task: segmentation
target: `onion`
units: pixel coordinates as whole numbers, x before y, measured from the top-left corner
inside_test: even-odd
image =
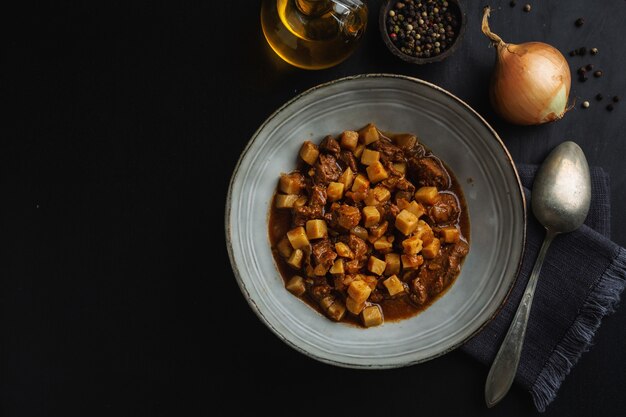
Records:
[[[568,100],[571,84],[571,76],[568,63],[563,55],[555,48],[545,43],[539,42],[532,42],[517,44],[506,43],[497,35],[491,32],[488,23],[490,8],[485,6],[482,23],[482,31],[491,40],[497,51],[497,57],[490,85],[490,98],[492,105],[498,114],[511,123],[522,125],[536,125],[561,119],[568,109]]]

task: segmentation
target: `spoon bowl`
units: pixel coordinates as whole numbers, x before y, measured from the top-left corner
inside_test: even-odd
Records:
[[[574,142],[568,141],[561,144],[552,151],[541,166],[534,180],[532,195],[532,211],[539,222],[547,228],[560,233],[570,232],[582,225],[588,213],[591,197],[590,177],[588,164],[581,148]]]
[[[485,386],[485,399],[488,407],[494,406],[505,396],[512,384],[518,367],[524,340],[526,328],[536,285],[546,253],[553,239],[559,234],[573,231],[582,225],[588,213],[591,199],[591,187],[589,167],[582,149],[573,142],[567,141],[554,148],[543,162],[536,175],[531,196],[533,214],[546,229],[546,234],[524,293],[512,322],[490,369]]]

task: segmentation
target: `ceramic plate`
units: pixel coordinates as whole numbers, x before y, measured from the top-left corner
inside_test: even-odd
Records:
[[[404,76],[384,74],[368,74],[339,79],[313,88],[301,94],[273,113],[254,134],[240,158],[232,177],[226,204],[226,240],[233,270],[244,297],[261,320],[280,338],[294,348],[311,357],[326,363],[352,368],[390,368],[419,363],[441,355],[459,346],[477,332],[498,312],[514,283],[521,262],[525,235],[525,202],[516,169],[505,146],[487,122],[466,104],[445,90],[421,80]],[[303,141],[308,139],[318,143],[324,136],[362,127],[372,121],[382,130],[413,133],[452,169],[463,188],[470,216],[470,249],[458,278],[448,291],[426,310],[412,318],[367,329],[330,321],[287,291],[272,256],[268,234],[268,216],[272,196],[280,173],[294,170],[296,156]]]

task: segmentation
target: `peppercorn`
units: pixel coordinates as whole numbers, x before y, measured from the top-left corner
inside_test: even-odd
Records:
[[[585,68],[586,68],[587,71],[591,71],[593,68],[593,64],[587,64]]]
[[[620,101],[618,100],[620,100],[618,96],[614,96],[612,99],[612,101],[616,103]]]
[[[572,56],[572,57],[577,55],[577,51],[575,50],[573,50],[569,52],[569,55]]]
[[[509,5],[511,6],[509,7],[514,7],[516,6],[516,2],[512,0],[513,1],[510,1]]]
[[[603,74],[601,70],[598,70],[594,72],[594,77],[598,78],[602,76]]]
[[[595,98],[596,98],[597,101],[601,101],[603,99],[603,95],[599,93],[598,93]]]
[[[585,55],[587,51],[586,47],[581,47],[577,49],[577,54],[581,56],[583,56]]]
[[[607,110],[609,111],[613,111],[614,107],[613,104],[608,104],[606,107]]]
[[[591,47],[590,53],[593,55],[597,55],[599,51],[598,52],[598,48],[594,47],[592,49]]]
[[[579,69],[578,67],[577,73],[580,75],[584,75],[586,73],[587,69],[584,67],[580,67]]]
[[[584,82],[587,81],[588,78],[586,74],[585,75],[584,73],[579,75],[579,80],[580,82]]]
[[[575,21],[575,25],[578,27],[579,27],[583,26],[584,22],[584,19],[583,18],[579,18]]]
[[[530,4],[526,4],[523,8],[524,12],[530,12],[531,9],[531,5]]]
[[[589,107],[590,105],[589,101],[584,101],[581,106],[585,109]]]

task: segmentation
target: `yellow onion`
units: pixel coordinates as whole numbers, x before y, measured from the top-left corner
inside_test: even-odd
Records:
[[[490,99],[495,111],[506,120],[512,123],[522,125],[535,125],[553,121],[562,118],[568,109],[568,100],[571,84],[571,76],[568,63],[563,55],[555,48],[545,43],[539,42],[530,42],[519,44],[506,43],[497,35],[491,32],[488,23],[490,8],[485,6],[482,24],[482,31],[491,40],[497,51],[497,57],[490,85]]]

